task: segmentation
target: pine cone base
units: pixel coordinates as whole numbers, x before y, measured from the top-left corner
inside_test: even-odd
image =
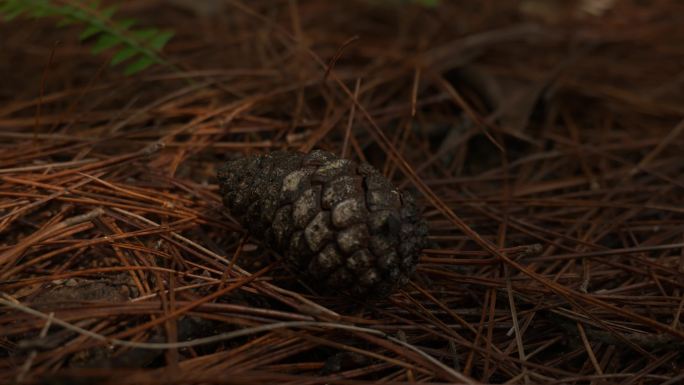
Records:
[[[410,194],[398,190],[379,172],[371,166],[339,158],[328,152],[317,150],[308,154],[282,151],[230,161],[219,170],[218,177],[224,204],[235,218],[255,237],[282,254],[286,261],[305,282],[326,293],[341,293],[363,297],[381,298],[390,294],[398,287],[403,286],[415,269],[421,249],[426,245],[427,225],[420,215]]]

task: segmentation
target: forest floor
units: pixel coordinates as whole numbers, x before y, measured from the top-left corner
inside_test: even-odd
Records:
[[[563,1],[442,1],[435,7],[396,1],[220,1],[148,0],[122,3],[116,13],[176,32],[164,49],[164,59],[174,66],[154,66],[130,77],[78,39],[81,26],[56,27],[54,19],[19,18],[0,26],[0,383],[81,384],[482,384],[684,384],[684,3],[667,0]],[[226,160],[279,149],[308,151],[317,148],[373,164],[400,187],[414,192],[429,224],[431,247],[424,250],[410,284],[380,302],[325,296],[308,289],[271,251],[255,243],[222,207],[215,172]]]

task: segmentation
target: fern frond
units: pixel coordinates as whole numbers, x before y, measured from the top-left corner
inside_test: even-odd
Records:
[[[159,54],[173,35],[173,31],[164,31],[153,28],[134,28],[137,22],[132,19],[115,20],[116,7],[100,8],[100,1],[76,0],[0,0],[0,14],[7,21],[21,16],[34,18],[55,17],[59,18],[58,26],[77,24],[82,24],[86,26],[79,36],[79,40],[93,40],[94,44],[91,50],[95,55],[111,49],[116,49],[112,56],[110,64],[114,66],[126,63],[124,70],[125,75],[134,74],[143,70],[154,64],[173,66]]]
[[[416,4],[424,7],[431,8],[437,7],[440,3],[441,0],[371,0],[371,2],[380,5],[396,6],[408,4]]]

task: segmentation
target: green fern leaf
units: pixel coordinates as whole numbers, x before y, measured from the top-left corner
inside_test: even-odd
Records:
[[[101,53],[121,43],[120,37],[113,35],[105,34],[101,34],[91,51],[95,54]]]
[[[106,8],[101,11],[100,12],[101,17],[104,19],[111,19],[111,18],[116,11],[116,6],[111,6],[107,8]]]
[[[4,19],[8,21],[18,16],[25,11],[20,5],[17,1],[10,0],[5,2],[0,5],[0,13],[4,15]]]
[[[124,19],[118,22],[118,27],[124,30],[128,30],[129,29],[134,25],[135,25],[137,21],[134,19]]]
[[[50,16],[50,10],[46,8],[40,8],[36,9],[30,13],[32,17],[36,18],[40,18],[48,16]]]
[[[140,41],[146,42],[151,38],[157,33],[157,29],[148,28],[147,29],[143,29],[139,30],[133,32],[133,35]]]
[[[125,68],[124,73],[126,75],[131,75],[139,72],[147,68],[156,62],[148,57],[142,57],[134,62],[130,64]]]
[[[6,21],[10,21],[21,15],[21,14],[25,12],[26,11],[20,8],[16,8],[10,10],[4,14],[4,17]]]
[[[161,31],[163,32],[159,32],[156,36],[152,37],[149,43],[151,47],[157,50],[159,50],[163,48],[167,43],[174,35],[174,32],[170,31]]]
[[[5,14],[9,13],[10,12],[14,9],[14,5],[12,1],[7,1],[0,4],[0,13]]]
[[[112,58],[110,64],[111,66],[115,66],[135,56],[139,53],[135,47],[129,47],[131,46],[128,47],[123,49],[117,52]]]
[[[100,9],[100,0],[0,0],[0,17],[9,20],[23,15],[34,18],[55,17],[59,18],[57,25],[62,26],[82,23],[85,27],[78,37],[81,42],[91,38],[95,39],[91,50],[95,55],[116,48],[109,63],[114,66],[130,61],[124,69],[124,73],[128,75],[139,72],[155,64],[174,67],[159,54],[175,33],[168,31],[162,31],[152,28],[133,28],[138,22],[132,19],[115,20],[115,15],[117,8],[113,6]]]
[[[101,32],[101,29],[96,25],[90,25],[79,35],[79,39],[82,41],[87,39]]]
[[[78,23],[78,20],[76,20],[72,18],[64,17],[66,18],[61,19],[56,23],[57,27],[63,27],[71,25]]]

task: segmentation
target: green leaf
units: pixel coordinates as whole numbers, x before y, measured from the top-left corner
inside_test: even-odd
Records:
[[[63,27],[67,26],[72,25],[78,22],[78,20],[70,17],[66,17],[62,19],[61,19],[56,23],[57,27]]]
[[[111,6],[109,7],[104,9],[98,14],[102,15],[103,19],[107,19],[105,20],[111,19],[111,18],[116,11],[117,7],[115,6]]]
[[[127,30],[136,23],[136,20],[134,19],[124,19],[117,23],[117,25],[120,29],[125,30]]]
[[[30,12],[31,16],[36,18],[40,18],[44,17],[49,16],[52,14],[51,10],[46,7],[45,8],[38,6]]]
[[[83,41],[101,32],[102,31],[100,27],[96,25],[89,25],[79,36],[79,40]]]
[[[154,64],[171,65],[158,54],[174,35],[172,31],[162,31],[152,28],[139,28],[131,30],[138,22],[133,19],[114,20],[117,7],[100,8],[102,2],[98,0],[0,0],[0,17],[9,20],[20,16],[37,18],[54,17],[59,18],[57,26],[64,26],[79,23],[84,25],[83,29],[78,38],[82,41],[93,38],[94,42],[91,49],[94,54],[98,54],[112,48],[116,49],[109,64],[115,66],[127,61],[131,62],[124,69],[127,75],[139,72]]]
[[[85,20],[89,21],[85,24],[96,24],[96,22],[86,10],[79,8],[75,8],[72,6],[67,5],[60,7],[55,10],[55,14],[64,17],[68,17],[82,22]]]
[[[6,21],[10,21],[19,16],[26,11],[22,10],[24,9],[16,9],[7,13],[6,13],[4,17]]]
[[[112,59],[110,65],[114,66],[134,56],[140,52],[134,47],[129,46],[129,47],[123,49],[115,54]]]
[[[0,5],[0,13],[8,13],[12,11],[17,8],[16,3],[13,1],[7,1],[1,4]]]
[[[117,36],[113,35],[105,34],[101,34],[91,51],[95,54],[98,54],[104,51],[113,47],[121,42],[121,38]]]
[[[149,43],[151,47],[155,49],[156,50],[161,50],[166,44],[174,35],[174,32],[170,31],[165,31],[159,33],[151,39]]]
[[[125,68],[124,73],[126,75],[132,75],[141,71],[147,68],[156,62],[155,60],[149,57],[142,57]]]
[[[415,2],[421,5],[428,7],[435,7],[439,5],[440,1],[441,0],[415,0]]]
[[[142,42],[146,42],[148,40],[156,34],[157,34],[157,29],[148,28],[146,29],[141,29],[133,32],[133,34],[138,40]]]

